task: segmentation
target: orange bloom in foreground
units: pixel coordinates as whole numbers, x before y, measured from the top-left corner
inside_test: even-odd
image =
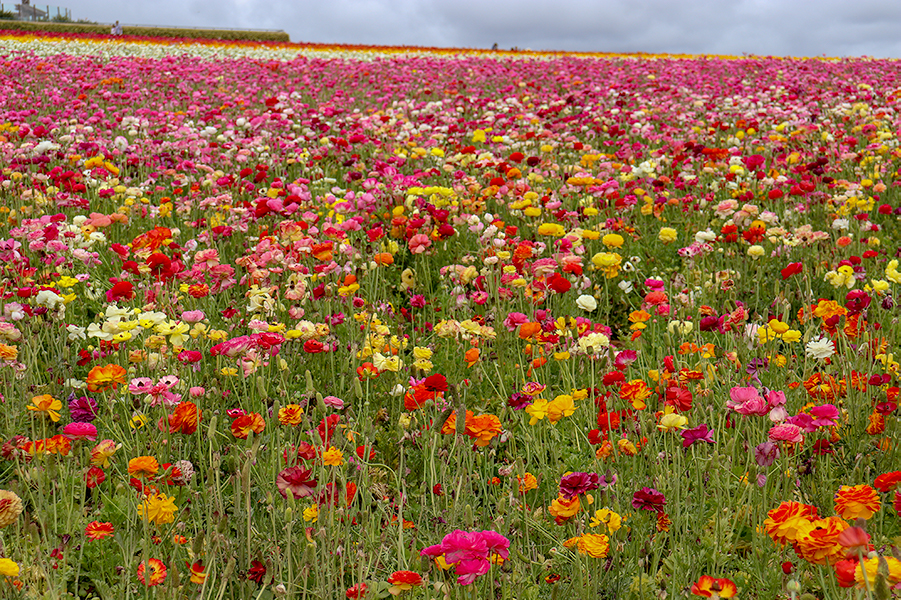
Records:
[[[482,414],[466,420],[466,435],[474,439],[475,446],[484,447],[488,445],[492,439],[500,434],[502,429],[500,421],[498,417],[492,414]]]
[[[182,433],[188,435],[195,433],[197,429],[202,413],[193,402],[186,401],[180,403],[169,417],[169,433]]]
[[[85,535],[88,539],[93,541],[100,540],[113,535],[114,531],[114,528],[110,522],[103,522],[93,521],[86,526]]]
[[[153,456],[142,456],[134,458],[129,461],[128,470],[129,474],[135,477],[141,477],[152,478],[159,472],[159,463]]]
[[[832,565],[844,558],[845,549],[839,542],[840,534],[849,527],[848,523],[838,517],[834,516],[812,522],[812,530],[798,539],[795,548],[798,555],[809,562],[822,565],[827,564]]]
[[[784,544],[788,542],[796,542],[798,538],[806,534],[812,527],[811,523],[818,519],[817,508],[809,505],[793,502],[782,502],[778,508],[768,511],[768,517],[764,522],[764,526],[767,533],[777,544]]]
[[[420,575],[412,571],[396,571],[387,579],[391,586],[388,591],[393,595],[397,595],[404,591],[411,589],[416,586],[422,585],[422,579]]]
[[[721,598],[730,598],[735,596],[737,592],[737,588],[734,582],[728,579],[716,579],[704,574],[696,583],[692,585],[691,592],[695,595],[705,597],[711,597],[715,594]]]
[[[152,558],[147,561],[143,561],[138,565],[137,576],[141,583],[147,586],[154,586],[162,584],[165,580],[167,575],[167,569],[163,562],[158,559]],[[145,566],[145,563],[149,563],[149,566]]]
[[[881,509],[881,502],[877,492],[870,485],[862,484],[855,486],[842,486],[835,495],[835,510],[843,519],[852,520],[858,518],[868,519]]]
[[[103,392],[109,390],[115,390],[119,384],[125,384],[126,369],[118,365],[113,364],[109,364],[104,366],[96,366],[88,373],[87,382],[89,391],[94,392]]]
[[[261,433],[265,427],[265,422],[262,416],[257,413],[249,413],[235,419],[232,423],[231,430],[234,436],[239,439],[246,439],[251,431],[256,434]]]

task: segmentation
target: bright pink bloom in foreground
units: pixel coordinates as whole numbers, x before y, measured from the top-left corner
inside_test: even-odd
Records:
[[[468,532],[460,530],[455,530],[444,537],[441,544],[428,547],[421,551],[421,556],[431,556],[436,557],[444,554],[446,564],[456,565],[457,581],[462,585],[468,585],[474,582],[477,577],[488,572],[490,568],[492,555],[504,559],[508,558],[510,542],[507,538],[496,532],[488,530],[484,531]]]

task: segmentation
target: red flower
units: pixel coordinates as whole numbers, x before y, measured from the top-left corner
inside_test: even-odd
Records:
[[[311,495],[317,484],[316,480],[311,478],[312,471],[298,466],[286,468],[278,474],[276,483],[279,490],[283,497],[287,498],[287,493],[289,490],[296,499]]]
[[[645,510],[657,512],[662,512],[663,508],[666,504],[666,500],[664,495],[653,488],[646,487],[639,490],[633,495],[632,506],[637,510]]]
[[[368,591],[368,589],[365,583],[359,583],[346,590],[346,598],[351,599],[359,599],[365,597]]]
[[[803,264],[799,262],[791,263],[787,266],[781,270],[781,273],[783,280],[787,279],[792,276],[801,273],[803,269]]]
[[[94,521],[89,523],[85,529],[85,535],[88,539],[93,541],[100,540],[113,535],[114,531],[114,528],[111,523]]]
[[[441,374],[434,374],[427,377],[424,382],[425,389],[429,391],[438,393],[448,391],[448,386],[447,381],[445,376]]]
[[[247,579],[261,585],[265,577],[267,570],[265,565],[261,561],[253,560],[250,568],[247,573]]]
[[[894,471],[878,475],[874,482],[875,487],[881,492],[886,493],[895,490],[901,483],[901,471]]]
[[[105,293],[108,302],[116,302],[125,299],[129,300],[135,297],[133,284],[127,281],[116,281],[111,289]]]
[[[93,465],[85,474],[85,480],[86,486],[91,490],[105,481],[105,474],[103,470]]]

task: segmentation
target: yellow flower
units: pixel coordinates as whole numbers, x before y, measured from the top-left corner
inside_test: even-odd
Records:
[[[138,514],[146,521],[160,525],[174,522],[174,514],[178,509],[174,502],[175,498],[167,496],[161,492],[154,495],[145,497],[144,501],[138,506]]]
[[[547,418],[552,423],[556,423],[564,417],[572,415],[576,408],[574,402],[573,397],[569,395],[558,395],[555,399],[547,404]]]
[[[603,524],[612,533],[618,531],[622,525],[622,517],[617,513],[608,508],[604,508],[596,511],[595,516],[590,520],[589,527],[597,527]]]
[[[309,507],[303,511],[303,517],[305,521],[314,523],[317,522],[319,514],[319,509],[317,504],[314,504]]]
[[[564,542],[564,546],[569,547],[575,546],[580,554],[584,554],[596,558],[602,558],[606,557],[609,551],[609,540],[608,536],[601,534],[586,534],[580,537],[572,538]]]
[[[557,237],[562,237],[565,233],[565,229],[562,225],[555,223],[542,223],[538,228],[537,233],[541,235]]]
[[[661,417],[658,429],[667,432],[682,429],[686,426],[688,422],[687,418],[675,412],[674,407],[668,405],[665,409],[665,414]]]
[[[8,558],[0,558],[0,575],[8,577],[18,577],[20,570],[18,564],[12,560]]]
[[[624,242],[624,239],[621,235],[612,233],[604,235],[602,239],[602,243],[609,248],[619,248],[623,246]]]
[[[344,464],[343,458],[343,454],[340,450],[333,446],[332,446],[322,454],[323,462],[325,465],[332,466],[340,466]]]
[[[546,400],[538,398],[524,410],[531,416],[529,425],[535,425],[539,420],[543,420],[548,414],[548,403]]]
[[[666,244],[671,243],[676,241],[678,237],[678,233],[676,229],[669,227],[661,228],[658,234],[658,239],[662,242]]]
[[[398,372],[403,365],[403,364],[399,357],[395,355],[387,356],[387,357],[380,353],[375,353],[372,358],[372,361],[375,367],[380,371],[385,371]]]
[[[27,406],[27,409],[35,412],[47,414],[53,422],[58,422],[60,418],[59,410],[63,407],[61,401],[55,399],[49,395],[45,394],[43,395],[32,397],[32,404]]]

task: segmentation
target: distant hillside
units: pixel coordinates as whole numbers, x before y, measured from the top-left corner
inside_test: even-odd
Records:
[[[239,30],[199,29],[164,27],[151,27],[123,25],[122,32],[124,36],[137,36],[171,38],[227,40],[248,41],[290,42],[289,36],[285,31],[265,30]],[[0,20],[0,30],[39,31],[67,33],[104,34],[110,34],[110,24],[91,24]]]

